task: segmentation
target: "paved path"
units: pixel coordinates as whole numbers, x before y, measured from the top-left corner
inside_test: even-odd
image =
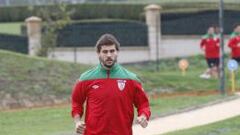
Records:
[[[149,122],[149,123],[148,127],[144,129],[142,128],[138,125],[134,125],[133,127],[133,131],[134,135],[158,135],[172,131],[183,129],[185,129],[193,127],[207,124],[222,120],[233,117],[239,115],[240,115],[240,98],[236,99],[217,104],[205,107],[187,112],[172,115],[155,119]]]

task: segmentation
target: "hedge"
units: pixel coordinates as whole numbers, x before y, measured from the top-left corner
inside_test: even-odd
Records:
[[[133,21],[113,20],[107,20],[103,21],[99,21],[81,22],[70,24],[66,26],[66,27],[59,31],[58,38],[57,42],[58,46],[67,47],[71,47],[78,46],[85,47],[89,46],[93,47],[100,36],[105,33],[109,33],[115,35],[119,41],[122,47],[123,46],[147,46],[148,44],[147,27],[145,23],[137,22]]]
[[[17,52],[27,54],[28,52],[28,42],[27,37],[21,36],[12,35],[6,34],[0,34],[0,49],[1,49]]]
[[[162,21],[161,26],[163,35],[201,35],[205,33],[206,33],[207,28],[212,25],[216,25],[215,26],[219,24],[219,15],[217,10],[211,10],[207,11],[203,11],[191,13],[173,13],[163,14],[161,20],[162,18]],[[226,10],[224,14],[224,32],[225,34],[229,34],[232,32],[235,25],[240,23],[240,11],[238,11]]]
[[[119,37],[121,42],[123,46],[135,46],[133,45],[144,46],[148,43],[147,31],[148,33],[146,24],[140,21],[134,21],[102,19],[92,19],[90,20],[83,20],[78,22],[74,21],[74,23],[68,25],[63,29],[59,31],[58,42],[57,40],[58,46],[72,47],[75,46],[93,46],[100,35],[104,33],[111,33]],[[161,26],[163,35],[201,35],[205,34],[208,27],[212,25],[218,25],[218,10],[210,10],[208,11],[203,11],[191,13],[168,13],[162,14],[161,19]],[[225,34],[230,34],[237,23],[240,23],[240,18],[236,17],[240,15],[240,11],[235,11],[225,10],[225,17],[224,26]],[[23,32],[27,31],[22,28]]]
[[[67,7],[67,11],[70,11],[74,13],[70,17],[74,20],[86,19],[107,18],[115,18],[128,19],[135,20],[144,19],[144,5],[142,4],[78,4],[74,5],[68,5]],[[15,22],[24,21],[27,17],[34,16],[38,16],[42,18],[44,17],[40,16],[40,11],[43,10],[47,11],[51,14],[53,14],[56,12],[58,12],[55,6],[53,5],[46,5],[44,6],[38,6],[30,7],[32,6],[26,7],[28,6],[10,7],[1,7],[0,10],[0,22]]]
[[[73,13],[71,17],[74,20],[90,19],[105,18],[117,19],[138,20],[143,21],[145,18],[144,11],[145,13],[144,8],[147,4],[130,4],[132,3],[126,4],[121,4],[105,3],[99,4],[91,3],[87,3],[85,4],[81,4],[67,5],[67,11],[72,11]],[[29,6],[7,7],[1,7],[0,10],[0,22],[13,22],[24,21],[27,17],[32,16],[37,16],[42,17],[39,13],[41,9],[49,12],[49,14],[53,14],[56,12],[58,12],[56,7],[53,5],[46,5],[44,6]],[[190,3],[183,3],[185,2],[177,3],[172,3],[168,2],[170,3],[165,3],[161,4],[163,13],[170,13],[189,12],[187,13],[212,9],[217,9],[217,3],[210,3],[206,2],[194,3],[196,2]],[[240,11],[239,6],[239,5],[235,4],[226,4],[224,9]]]

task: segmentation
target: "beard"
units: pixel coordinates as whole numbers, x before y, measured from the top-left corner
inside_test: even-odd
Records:
[[[100,58],[100,61],[104,67],[109,68],[109,69],[113,67],[113,66],[116,62],[117,60],[116,59],[114,60],[110,58],[104,61],[104,60]]]
[[[108,68],[112,68],[115,63],[114,61],[114,63],[110,65],[104,64],[103,65]]]
[[[215,35],[213,34],[209,34],[209,37],[213,37]]]

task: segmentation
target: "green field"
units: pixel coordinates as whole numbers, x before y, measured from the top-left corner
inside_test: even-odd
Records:
[[[70,135],[74,129],[74,125],[70,115],[70,105],[66,106],[60,107],[51,107],[31,109],[18,110],[7,112],[0,112],[0,125],[1,129],[0,131],[0,135],[12,135],[16,134],[21,135],[63,135]],[[198,106],[196,105],[207,103],[214,100],[218,100],[222,99],[222,96],[211,95],[213,96],[188,97],[186,96],[173,97],[157,99],[151,100],[151,105],[153,116],[165,115],[170,113],[174,113],[186,108],[193,106]]]
[[[21,33],[21,26],[23,22],[10,22],[8,23],[0,23],[0,35],[2,33],[7,34],[20,35]]]
[[[189,109],[193,107],[201,106],[203,104],[210,103],[208,102],[215,101],[221,101],[226,99],[233,98],[233,96],[226,96],[216,95],[198,96],[192,96],[184,95],[186,96],[181,96],[165,97],[161,97],[157,99],[151,99],[150,102],[151,107],[152,111],[152,115],[153,117],[166,115],[179,112],[183,110],[184,109]]]
[[[76,80],[85,69],[90,66],[71,63],[69,62],[62,62],[45,59],[47,58],[32,57],[25,55],[4,51],[0,51],[0,83],[1,81],[0,90],[0,102],[5,102],[7,95],[16,100],[12,103],[19,104],[24,104],[25,100],[36,103],[40,101],[45,102],[44,104],[49,103],[54,103],[54,100],[57,99],[64,101],[68,101],[70,97],[71,89]],[[33,98],[34,100],[30,99]]]
[[[167,135],[239,135],[240,131],[240,116],[239,116],[219,122],[198,127],[185,130],[178,131],[170,133],[164,134]]]
[[[13,112],[0,112],[0,125],[1,129],[0,131],[0,135],[12,135],[16,134],[21,135],[60,135],[60,133],[62,133],[66,131],[71,131],[74,127],[70,118],[69,108],[65,107],[60,107],[62,108],[49,108],[35,109],[25,110]]]
[[[178,61],[182,58],[177,58],[164,60],[160,60],[159,68],[160,68],[159,72],[155,72],[156,66],[154,63],[148,63],[131,65],[129,68],[135,71],[140,77],[143,80],[146,90],[161,92],[163,91],[163,92],[167,90],[169,92],[202,92],[207,91],[218,90],[219,88],[219,80],[214,78],[207,80],[199,78],[199,75],[204,71],[206,67],[206,63],[204,57],[199,55],[200,56],[195,56],[189,57],[187,58],[190,64],[185,76],[182,76],[182,74],[178,67]],[[229,79],[230,77],[227,67],[225,70],[226,72],[226,89],[230,89],[231,88],[230,84],[231,84]],[[238,90],[240,87],[240,76],[236,76],[237,88]],[[237,71],[236,74],[239,74],[239,71]]]
[[[82,72],[92,66],[65,62],[55,61],[37,57],[30,57],[25,55],[4,51],[0,51],[0,102],[6,101],[6,97],[10,97],[22,104],[22,99],[29,101],[45,102],[43,101],[48,100],[53,101],[52,97],[66,101],[70,98],[72,85]],[[164,60],[161,60],[159,66],[160,70],[158,72],[154,70],[155,66],[153,62],[141,64],[124,65],[129,69],[137,73],[143,82],[145,88],[149,95],[159,93],[161,98],[155,98],[151,97],[150,103],[152,109],[153,117],[179,112],[183,109],[189,108],[213,101],[229,98],[229,96],[224,96],[224,98],[218,94],[214,95],[196,96],[189,95],[181,96],[172,96],[162,97],[162,94],[169,93],[198,93],[215,91],[218,87],[218,79],[203,80],[198,77],[199,75],[206,67],[205,61],[203,56],[195,56],[186,58],[190,61],[190,66],[186,76],[182,76],[177,63],[180,58]],[[0,135],[11,135],[15,134],[22,135],[49,135],[61,135],[71,134],[74,126],[70,116],[70,110],[69,106],[56,108],[52,107],[48,108],[39,108],[4,112],[0,112]],[[204,86],[200,85],[204,83]],[[238,79],[238,84],[240,83]]]
[[[13,98],[21,100],[22,98],[27,99],[30,97],[35,96],[44,98],[48,99],[48,97],[55,96],[61,99],[65,99],[69,98],[71,91],[72,86],[81,73],[91,66],[79,64],[49,60],[43,58],[31,57],[25,55],[13,53],[5,51],[0,51],[0,80],[2,80],[2,83],[0,91],[3,91],[5,94],[0,95],[0,102],[3,98],[2,95],[10,94]],[[154,71],[154,63],[144,64],[138,64],[129,66],[125,66],[129,69],[137,73],[142,81],[147,92],[153,92],[162,93],[166,92],[171,93],[178,92],[193,92],[216,91],[218,88],[218,79],[202,80],[199,76],[203,70],[204,71],[206,66],[204,58],[200,56],[189,57],[191,66],[186,74],[186,76],[182,76],[180,71],[178,68],[177,63],[179,59],[162,60],[160,64],[160,71],[158,72]],[[240,78],[237,78],[237,85],[239,89]],[[201,81],[203,83],[198,83]]]

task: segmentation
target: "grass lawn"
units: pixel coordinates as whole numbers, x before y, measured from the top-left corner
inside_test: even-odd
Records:
[[[1,129],[0,131],[0,135],[12,135],[16,134],[21,135],[52,135],[62,133],[66,131],[71,131],[73,128],[72,120],[70,117],[69,112],[70,112],[68,107],[62,107],[58,108],[43,108],[26,110],[9,112],[0,112],[0,125]]]
[[[54,107],[44,108],[40,108],[19,110],[7,112],[0,112],[0,125],[1,129],[0,131],[0,135],[12,135],[16,134],[21,135],[63,135],[70,135],[74,129],[74,125],[70,116],[70,106],[65,106],[56,108]],[[163,98],[151,100],[151,105],[153,116],[169,113],[175,112],[187,107],[194,106],[201,104],[207,103],[207,102],[220,99],[222,96],[214,95],[210,96],[188,97],[186,96]]]
[[[71,89],[74,82],[84,70],[90,67],[86,65],[48,60],[44,58],[32,57],[20,54],[4,51],[0,51],[0,83],[1,81],[0,90],[0,103],[9,96],[21,103],[23,99],[30,101],[41,101],[47,97],[51,98],[53,96],[60,97],[57,99],[66,99],[70,97]],[[201,72],[206,68],[205,60],[201,55],[187,58],[190,62],[190,66],[186,76],[182,76],[178,68],[177,63],[179,59],[175,59],[161,60],[159,67],[160,71],[154,71],[155,64],[150,62],[151,63],[128,65],[124,65],[129,69],[138,74],[143,81],[145,89],[149,93],[155,91],[160,93],[160,95],[166,93],[182,93],[198,91],[212,91],[218,89],[218,80],[214,79],[207,80],[203,80],[198,77]],[[70,108],[65,106],[66,107],[54,108],[42,108],[8,112],[0,112],[0,135],[11,135],[15,134],[22,135],[61,135],[71,134],[74,126],[70,117]],[[151,97],[151,104],[153,116],[158,116],[163,114],[176,112],[182,109],[206,103],[215,100],[222,99],[222,96],[218,95],[200,96],[186,96],[164,97],[156,99]],[[238,79],[238,85],[240,82],[238,77]]]
[[[170,59],[164,60],[160,60],[159,69],[161,70],[157,71],[154,71],[156,66],[154,63],[134,64],[136,65],[127,66],[129,69],[135,71],[139,76],[143,82],[144,86],[147,91],[166,92],[205,92],[209,91],[218,90],[219,88],[219,80],[217,79],[207,79],[209,80],[199,78],[199,75],[203,73],[203,72],[206,68],[206,63],[203,57],[203,56],[198,55],[200,56],[195,56],[189,57],[187,58],[189,62],[190,65],[187,71],[185,76],[182,76],[182,74],[178,67],[178,64],[179,58]],[[229,79],[230,77],[229,73],[227,69],[225,69],[226,73],[226,89],[230,89],[231,88],[230,84],[231,84]],[[238,70],[236,73],[236,79],[237,89],[239,89],[240,87],[240,76],[238,76],[239,72]]]
[[[32,102],[46,101],[52,99],[53,101],[53,96],[59,99],[64,100],[68,100],[71,92],[72,87],[75,82],[80,76],[81,72],[85,71],[88,66],[84,65],[76,64],[68,62],[63,62],[51,60],[45,59],[47,58],[32,57],[25,55],[15,53],[6,51],[0,51],[0,83],[1,81],[0,90],[0,103],[4,101],[8,93],[9,95],[19,103],[24,103],[23,99]],[[34,97],[34,100],[30,99]]]
[[[155,99],[151,99],[150,105],[151,105],[152,112],[152,116],[154,117],[156,116],[160,116],[172,113],[175,113],[187,108],[204,104],[212,101],[221,100],[228,98],[230,97],[226,96],[216,95],[198,96],[192,96],[187,95],[183,96],[162,97]]]
[[[199,78],[199,75],[204,71],[200,69],[194,69],[196,70],[191,70],[187,72],[186,76],[182,76],[181,71],[177,70],[173,71],[167,71],[152,73],[154,72],[145,72],[139,73],[143,80],[146,80],[144,83],[146,89],[150,91],[154,89],[154,91],[156,91],[163,92],[167,90],[169,92],[180,92],[195,91],[205,91],[214,90],[218,89],[218,80],[216,79],[212,79],[206,80]],[[202,83],[203,83],[206,85],[202,85]],[[147,78],[148,78],[147,81],[146,78]],[[201,83],[198,82],[203,82]]]
[[[232,118],[222,121],[211,124],[206,125],[193,128],[185,130],[178,131],[165,134],[166,135],[239,135],[240,131],[240,116],[238,116],[233,118]]]
[[[30,57],[25,55],[4,51],[0,51],[0,80],[4,80],[2,85],[0,91],[4,91],[8,93],[15,93],[17,89],[21,89],[21,92],[18,91],[19,95],[22,92],[27,93],[32,96],[36,95],[40,96],[41,95],[45,96],[48,95],[57,94],[61,97],[66,97],[70,95],[72,85],[82,72],[86,71],[89,66],[78,64],[48,60],[44,58]],[[198,77],[205,70],[206,66],[204,58],[201,56],[195,56],[193,57],[189,57],[190,65],[189,69],[186,74],[186,76],[182,76],[177,64],[179,59],[174,59],[162,60],[159,66],[160,70],[159,72],[154,71],[154,63],[150,63],[130,65],[131,66],[126,65],[125,67],[138,74],[140,78],[143,82],[146,91],[150,92],[154,91],[159,92],[177,92],[206,91],[210,91],[217,90],[219,81],[216,79],[204,80]],[[238,76],[237,86],[239,89],[240,79]],[[11,85],[6,85],[11,83]],[[17,96],[16,94],[13,96]]]
[[[21,31],[21,26],[22,22],[13,22],[11,23],[0,23],[0,33],[8,34],[19,35],[20,35]]]
[[[72,87],[75,81],[79,77],[81,73],[87,70],[90,66],[80,64],[76,64],[67,62],[63,62],[48,60],[44,58],[30,57],[25,55],[4,51],[0,51],[0,79],[1,83],[0,88],[0,103],[6,99],[6,95],[10,94],[10,98],[16,99],[16,102],[21,103],[27,102],[24,100],[31,101],[33,97],[35,102],[39,102],[42,98],[45,101],[49,101],[53,100],[53,97],[63,100],[67,100],[70,96]],[[219,81],[216,79],[204,80],[198,77],[204,69],[205,70],[206,66],[204,58],[201,56],[195,56],[193,57],[189,57],[190,65],[189,69],[185,76],[182,76],[180,71],[177,65],[178,59],[161,60],[160,66],[160,72],[153,71],[154,63],[137,64],[128,66],[129,65],[124,66],[132,71],[137,73],[142,81],[145,89],[149,94],[154,93],[174,93],[197,92],[211,92],[217,90]],[[237,89],[240,85],[240,79],[237,75]],[[226,83],[228,89],[230,83]]]

